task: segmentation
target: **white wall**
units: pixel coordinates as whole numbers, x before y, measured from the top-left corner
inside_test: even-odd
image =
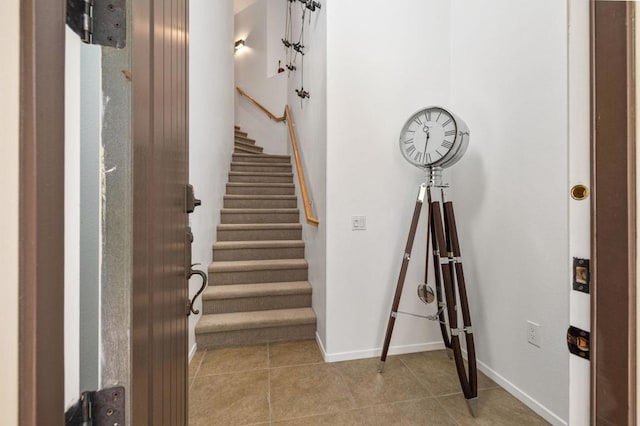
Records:
[[[326,299],[326,238],[327,224],[326,220],[327,134],[326,63],[327,52],[326,45],[326,9],[332,5],[327,5],[328,1],[324,0],[321,8],[312,14],[311,24],[305,29],[305,89],[311,93],[311,98],[301,101],[294,90],[301,88],[301,70],[291,73],[287,83],[287,100],[295,125],[300,153],[313,212],[320,222],[318,227],[308,225],[299,192],[300,186],[296,184],[303,228],[303,238],[305,242],[305,256],[309,264],[309,280],[313,289],[313,308],[317,316],[317,337],[322,346],[326,346],[326,322],[327,318]],[[294,16],[294,35],[299,33],[301,10],[296,7]],[[284,14],[286,2],[278,2],[281,7],[276,16]],[[287,147],[291,155],[291,144]]]
[[[273,74],[273,70],[277,68],[278,61],[273,48],[282,37],[284,28],[277,28],[277,24],[267,25],[270,7],[280,10],[281,1],[261,0],[255,2],[235,15],[234,40],[245,39],[246,46],[235,53],[235,86],[239,86],[277,116],[282,116],[286,100],[287,73]],[[250,138],[255,139],[257,144],[264,147],[264,152],[270,154],[283,154],[287,152],[286,125],[272,121],[260,110],[246,99],[236,93],[235,104],[235,124],[241,126],[242,130],[248,133]],[[271,44],[271,55],[268,49]],[[228,143],[232,145],[232,138]]]
[[[501,0],[478,0],[473,2],[452,2],[452,15],[460,31],[451,31],[451,108],[467,120],[471,132],[470,146],[466,155],[453,170],[453,196],[455,200],[479,361],[502,385],[534,407],[553,423],[560,424],[568,419],[568,354],[565,339],[569,319],[568,138],[567,3],[554,0],[519,1]],[[526,320],[540,324],[541,348],[531,345],[526,342]]]
[[[19,0],[7,0],[2,2],[0,9],[7,22],[0,27],[0,35],[4,42],[0,44],[0,55],[3,59],[3,65],[0,69],[0,91],[3,95],[3,101],[0,105],[0,139],[4,142],[0,143],[0,156],[3,160],[3,167],[0,167],[0,193],[3,194],[4,206],[0,211],[0,234],[4,240],[0,247],[0,282],[3,282],[0,313],[0,339],[3,343],[0,347],[0,384],[0,410],[3,414],[3,422],[9,425],[18,424],[18,332],[19,258],[18,246],[19,212],[19,53],[20,42],[19,25],[20,20],[19,9]]]
[[[219,222],[219,213],[222,203],[232,150],[234,113],[233,109],[234,97],[233,81],[234,76],[233,63],[233,0],[193,0],[190,4],[190,47],[189,51],[190,91],[189,107],[190,119],[189,127],[190,141],[190,183],[194,185],[196,196],[203,202],[190,217],[194,240],[192,251],[193,262],[202,264],[196,267],[206,271],[212,259],[212,244],[216,238],[216,227]],[[195,338],[194,331],[198,316],[192,315],[189,321],[189,348],[193,354],[195,346]],[[193,278],[190,282],[190,293],[191,297],[199,289],[201,282],[199,278]],[[201,310],[201,297],[196,307]]]
[[[326,291],[327,305],[326,358],[332,360],[379,356],[419,184],[423,179],[422,173],[404,162],[398,148],[398,133],[407,118],[418,109],[427,105],[447,104],[449,99],[450,47],[448,41],[450,14],[448,3],[435,0],[404,0],[391,2],[375,0],[363,7],[357,2],[331,2],[323,12],[327,14],[327,185],[326,217],[327,252]],[[408,316],[401,316],[396,323],[390,351],[415,351],[442,347],[439,329],[434,323]],[[436,308],[424,306],[415,296],[416,286],[423,281],[423,261],[410,262],[401,309],[423,315],[433,313]],[[425,259],[425,220],[421,220],[413,252],[413,259]],[[367,231],[351,231],[351,215],[366,215]]]
[[[80,285],[80,130],[80,74],[81,42],[79,37],[66,26],[65,31],[66,42],[65,61],[65,212],[64,216],[65,226],[65,264],[64,275],[65,309],[64,322],[65,408],[71,405],[78,399],[80,392]]]
[[[480,365],[482,369],[556,425],[566,422],[569,413],[568,358],[564,337],[569,318],[568,136],[567,3],[553,0],[514,2],[506,0],[443,3],[435,1],[406,0],[395,2],[372,1],[364,8],[344,1],[327,7],[327,310],[326,351],[328,360],[378,356],[401,261],[421,173],[404,163],[398,151],[397,135],[407,117],[421,106],[446,105],[466,120],[472,133],[470,149],[463,160],[453,170],[451,195],[455,201]],[[410,351],[441,347],[439,333],[434,323],[402,315],[397,321],[391,351]],[[411,261],[400,310],[423,314],[433,312],[416,300],[415,287],[422,279],[423,261]],[[542,347],[537,348],[526,343],[525,320],[541,323]],[[424,259],[424,218],[414,245],[412,259]],[[367,232],[350,231],[350,216],[367,215]],[[355,18],[368,22],[353,29]]]
[[[467,120],[472,134],[470,150],[453,171],[451,195],[455,200],[481,368],[554,424],[566,423],[569,416],[569,358],[564,341],[569,314],[569,125],[578,139],[584,137],[584,110],[569,118],[568,2],[488,0],[446,3],[435,1],[404,0],[391,3],[373,0],[364,8],[351,2],[324,3],[308,34],[305,79],[312,100],[301,102],[290,90],[299,86],[298,72],[289,79],[287,98],[294,112],[313,199],[322,226],[316,231],[304,228],[315,307],[319,317],[318,334],[328,361],[379,355],[417,190],[424,176],[403,161],[397,146],[398,131],[411,112],[428,105],[446,105]],[[391,353],[442,348],[437,325],[403,315],[396,323]],[[432,313],[435,308],[422,305],[415,296],[415,286],[423,280],[423,261],[411,262],[400,310],[423,314]],[[540,349],[526,343],[525,320],[541,323],[542,343]],[[583,90],[584,52],[579,51],[576,60],[572,90]],[[413,259],[425,258],[424,218],[414,246]],[[351,215],[366,215],[368,231],[350,231]],[[326,30],[326,58],[313,52],[314,43],[321,44]],[[583,50],[584,36],[579,34],[573,42]],[[322,129],[326,107],[326,136]],[[319,146],[326,137],[326,152]],[[322,99],[323,83],[326,87],[326,99]],[[326,276],[320,270],[326,260]],[[326,172],[326,187],[321,185]]]

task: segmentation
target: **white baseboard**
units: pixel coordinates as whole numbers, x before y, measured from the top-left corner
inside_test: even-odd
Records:
[[[477,360],[478,369],[516,398],[550,423],[555,426],[568,426],[567,422],[526,393],[481,361]]]
[[[190,363],[194,356],[197,351],[197,345],[195,342],[194,344],[189,352],[189,363]]]
[[[550,423],[555,426],[567,426],[568,423],[508,380],[481,361],[477,360],[478,369],[516,398]],[[368,358],[379,357],[381,352],[381,348],[364,350],[334,353],[327,353],[320,336],[316,332],[316,341],[326,363]],[[397,346],[391,346],[389,350],[389,355],[393,355],[444,349],[444,344],[440,341],[417,344]],[[462,351],[465,358],[466,358],[466,352]]]
[[[326,351],[324,347],[324,345],[320,337],[316,331],[315,335],[316,341],[324,361],[327,362],[327,356]]]
[[[352,360],[379,357],[383,348],[374,348],[365,350],[331,353],[327,353],[318,335],[316,333],[316,341],[317,341],[325,361],[329,363]],[[389,349],[388,355],[393,355],[429,351],[444,349],[444,344],[441,342],[427,342],[429,343],[424,343],[408,345],[392,346]]]

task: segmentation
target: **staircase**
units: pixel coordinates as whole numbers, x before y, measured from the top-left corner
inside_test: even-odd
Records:
[[[262,148],[235,125],[235,142],[228,182],[217,233],[217,241],[213,246],[213,261],[208,269],[209,286],[203,294],[203,314],[195,328],[198,349],[315,338],[316,317],[311,307],[311,284],[307,281],[308,266],[304,256],[304,246],[290,158],[289,156],[263,154]]]

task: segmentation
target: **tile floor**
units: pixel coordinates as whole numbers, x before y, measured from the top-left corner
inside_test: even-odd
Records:
[[[454,363],[448,359],[443,351],[426,352],[388,357],[383,374],[377,374],[378,358],[325,364],[314,340],[277,343],[254,346],[206,350],[197,352],[190,365],[190,426],[219,425],[460,425],[505,426],[544,425],[548,423],[481,373],[479,379],[479,416],[473,419],[468,413],[465,402],[460,392]]]

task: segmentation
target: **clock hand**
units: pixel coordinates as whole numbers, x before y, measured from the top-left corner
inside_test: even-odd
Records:
[[[425,146],[423,152],[423,158],[426,164],[426,153],[429,140],[430,136],[429,131],[427,130]],[[428,127],[427,128],[428,130]]]

